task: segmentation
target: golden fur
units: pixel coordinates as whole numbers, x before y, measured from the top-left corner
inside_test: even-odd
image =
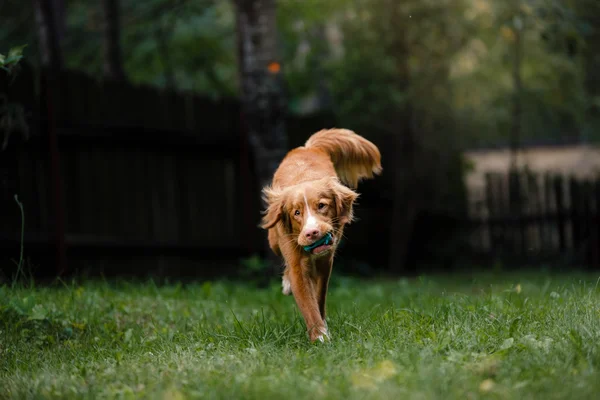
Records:
[[[350,188],[356,188],[361,180],[381,173],[381,157],[378,148],[371,142],[349,130],[343,129],[327,129],[313,134],[304,145],[288,152],[275,173],[271,186],[263,188],[263,195],[267,205],[261,227],[268,230],[268,238],[271,249],[286,262],[283,280],[283,290],[286,295],[292,293],[305,320],[311,341],[328,337],[325,310],[327,289],[335,252],[343,233],[344,226],[353,221],[353,206],[358,194]],[[321,245],[307,253],[303,247],[315,243],[329,232],[333,237],[331,245]]]

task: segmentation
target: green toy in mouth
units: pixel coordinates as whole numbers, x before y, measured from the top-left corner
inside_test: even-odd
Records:
[[[329,231],[328,233],[321,238],[321,239],[310,245],[306,246],[303,247],[305,251],[310,252],[315,249],[321,246],[326,246],[331,245],[333,241],[333,237],[331,233]]]

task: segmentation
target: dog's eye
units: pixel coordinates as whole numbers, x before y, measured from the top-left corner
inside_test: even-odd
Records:
[[[318,209],[320,210],[324,208],[326,205],[325,203],[319,203],[318,205]]]
[[[300,211],[299,210],[295,210],[294,214],[295,216],[299,216],[300,215]]]

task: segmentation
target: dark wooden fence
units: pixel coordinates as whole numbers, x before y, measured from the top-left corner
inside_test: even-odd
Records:
[[[193,269],[199,258],[207,262],[229,260],[236,264],[239,257],[249,255],[256,246],[242,221],[254,218],[245,214],[257,210],[250,168],[240,133],[239,107],[236,101],[216,101],[198,96],[175,94],[144,87],[98,81],[70,70],[50,79],[26,69],[9,85],[6,78],[0,83],[10,102],[25,107],[30,131],[28,141],[16,131],[10,135],[8,147],[0,155],[0,163],[2,182],[0,240],[3,255],[17,256],[20,244],[21,216],[13,195],[17,192],[25,210],[25,253],[33,256],[33,264],[43,265],[42,269],[52,275],[64,267],[106,272],[147,269],[176,274],[187,266]],[[58,159],[57,179],[53,175],[53,156]],[[53,155],[51,135],[56,136],[57,148]],[[61,247],[67,258],[61,261]]]
[[[504,174],[487,174],[485,184],[485,192],[480,201],[472,210],[472,219],[471,244],[475,253],[514,264],[535,263],[561,264],[575,266],[600,267],[600,178],[578,179],[571,176],[549,173],[543,174],[521,171]]]
[[[73,71],[65,71],[56,76],[25,68],[13,82],[5,75],[0,75],[0,92],[5,94],[11,103],[24,107],[29,128],[28,139],[16,131],[11,134],[7,148],[0,153],[0,264],[5,276],[10,274],[22,243],[29,258],[27,265],[39,275],[53,276],[58,273],[84,271],[93,274],[138,274],[143,271],[173,276],[227,274],[239,264],[240,258],[262,253],[265,232],[257,228],[261,208],[249,150],[243,134],[239,105],[235,99],[215,101],[205,97],[171,93],[147,87],[100,81]],[[311,132],[335,124],[329,115],[289,119],[290,146],[301,145]],[[356,234],[357,242],[368,248],[368,235],[381,228],[382,210],[376,205],[363,211],[365,216],[374,215],[373,224]],[[25,209],[25,241],[20,242],[21,216],[13,195],[17,193]]]

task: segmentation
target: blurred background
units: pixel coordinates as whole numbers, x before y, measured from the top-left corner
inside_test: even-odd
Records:
[[[264,231],[257,228],[263,206],[259,194],[288,149],[302,144],[315,130],[332,127],[350,128],[374,142],[382,150],[384,174],[359,186],[358,221],[348,227],[337,258],[336,270],[350,274],[414,275],[433,271],[512,268],[599,268],[600,258],[600,2],[594,0],[328,0],[0,0],[0,255],[1,279],[10,279],[19,268],[38,277],[138,275],[162,277],[258,276],[273,273]]]

